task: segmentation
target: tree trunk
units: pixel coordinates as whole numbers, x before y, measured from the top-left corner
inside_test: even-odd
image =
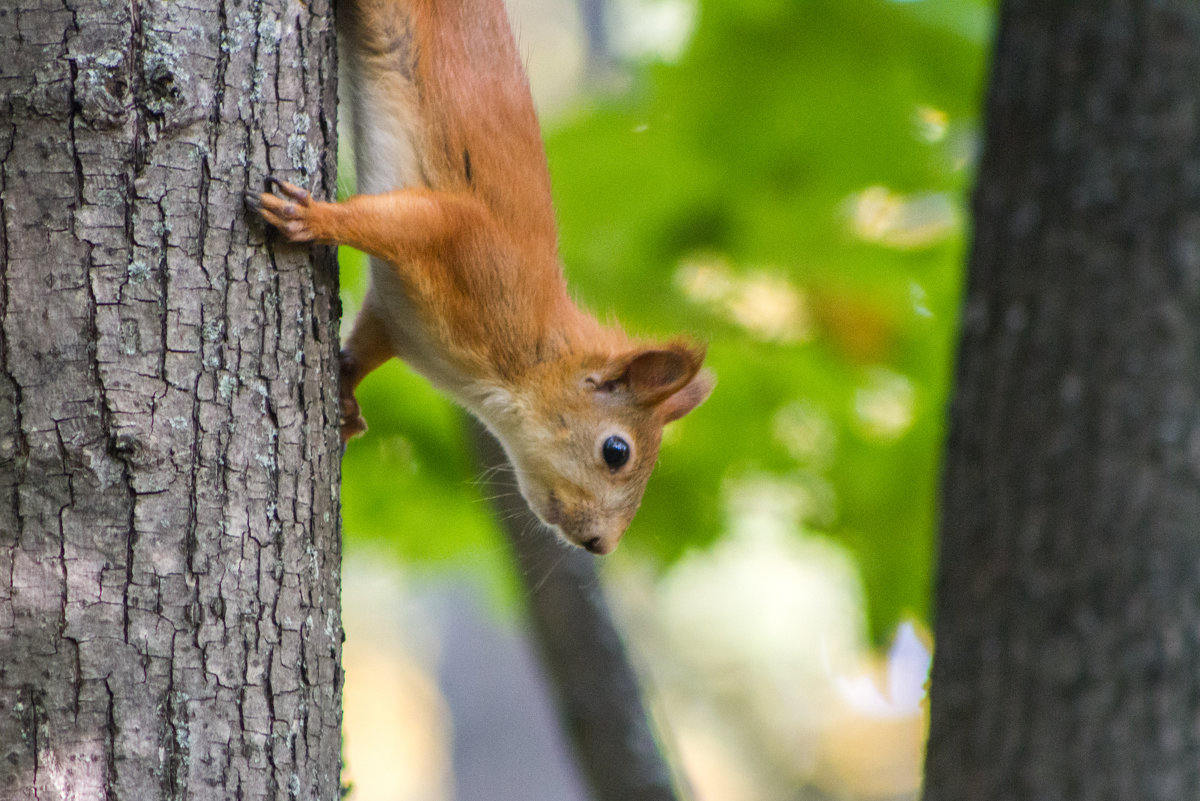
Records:
[[[328,2],[146,2],[6,0],[0,10],[0,519],[0,799],[338,799],[340,779],[339,459],[336,351],[336,272],[327,254],[265,245],[262,230],[247,225],[240,194],[270,170],[330,193],[334,180],[334,68]]]
[[[533,628],[547,672],[554,686],[559,712],[596,801],[677,801],[670,769],[661,753],[645,709],[639,684],[605,600],[593,555],[559,542],[554,534],[539,522],[514,486],[513,472],[498,441],[472,419],[471,430],[480,461],[487,466],[484,475],[525,586]]]
[[[1003,4],[987,113],[986,142],[974,201],[975,227],[948,458],[946,465],[926,794],[927,800],[1060,799],[1164,801],[1192,797],[1200,785],[1200,289],[1200,5],[1182,0],[1153,3],[1014,0]]]

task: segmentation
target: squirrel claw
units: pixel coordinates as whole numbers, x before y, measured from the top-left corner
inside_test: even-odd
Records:
[[[367,425],[361,414],[361,410],[352,391],[342,395],[339,402],[341,423],[341,440],[343,444],[353,437],[363,433],[367,430]],[[343,382],[346,380],[344,376],[345,361],[343,361]],[[343,350],[343,360],[346,353]]]
[[[245,203],[248,209],[261,216],[263,220],[276,229],[288,240],[294,242],[310,242],[317,239],[317,233],[314,227],[314,218],[317,205],[308,191],[273,176],[266,176],[265,181],[268,190],[261,193],[245,193]],[[272,187],[277,194],[271,192]]]
[[[367,428],[365,421],[360,415],[353,419],[346,419],[342,421],[340,432],[341,441],[344,446],[350,439],[365,432]]]
[[[268,192],[272,191],[272,187],[280,194],[294,201],[303,203],[307,203],[311,201],[311,195],[307,190],[271,175],[267,175],[264,179]]]
[[[344,445],[352,438],[361,434],[367,430],[367,424],[359,411],[357,403],[354,403],[352,410],[347,409],[347,405],[343,402],[340,430],[341,441]]]

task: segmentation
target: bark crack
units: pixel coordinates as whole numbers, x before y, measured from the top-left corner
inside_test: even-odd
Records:
[[[19,493],[15,488],[24,482],[29,447],[23,423],[22,402],[22,386],[16,379],[10,366],[10,344],[12,339],[7,332],[9,297],[7,281],[0,280],[0,376],[11,389],[12,396],[14,449],[12,464],[15,468],[13,478],[15,483],[11,499],[11,506],[16,528],[12,533],[14,545],[19,541],[24,530]],[[0,156],[0,264],[9,265],[7,189],[8,163],[15,146],[17,128],[15,122],[9,126],[6,151]],[[9,119],[14,119],[11,99],[5,105]]]
[[[163,753],[162,764],[163,772],[162,779],[165,798],[183,798],[187,796],[187,764],[189,756],[189,738],[187,722],[187,695],[177,689],[175,660],[177,631],[172,637],[166,669],[167,681],[163,719]]]
[[[200,160],[200,173],[198,191],[198,197],[199,213],[196,238],[197,244],[197,255],[196,260],[203,271],[203,266],[206,262],[206,247],[208,235],[209,219],[209,184],[211,180],[209,161],[207,154],[202,154]],[[205,270],[207,278],[211,279]]]
[[[159,244],[159,257],[157,274],[159,286],[159,317],[160,327],[159,334],[161,346],[158,350],[158,373],[164,384],[169,384],[166,362],[169,345],[169,314],[170,304],[169,300],[171,285],[168,256],[171,249],[170,236],[170,228],[165,222],[169,217],[160,198],[155,205],[158,215],[160,233]],[[130,199],[131,205],[134,199]]]
[[[87,368],[90,380],[97,389],[96,404],[107,452],[119,465],[128,503],[125,579],[123,597],[123,630],[125,642],[129,639],[129,592],[133,579],[133,550],[136,537],[135,517],[137,494],[132,482],[133,469],[128,448],[119,443],[114,430],[110,403],[96,348],[101,338],[96,314],[99,306],[94,283],[95,264],[92,243],[78,229],[77,216],[84,204],[83,188],[84,172],[77,142],[77,121],[80,111],[76,96],[78,72],[76,63],[72,58],[69,62],[70,70],[69,99],[70,103],[67,125],[69,147],[75,172],[75,206],[68,211],[71,229],[85,250],[84,269],[84,284],[89,300],[86,318],[87,338],[91,344]],[[78,32],[74,9],[71,10],[74,29]],[[131,207],[131,198],[126,195],[126,210]],[[64,589],[66,583],[64,555]],[[136,15],[136,2],[131,7]],[[64,50],[69,49],[64,38]]]
[[[100,342],[100,333],[96,315],[98,304],[92,279],[95,267],[91,244],[85,242],[86,251],[84,283],[89,301],[86,319],[89,340],[94,346],[89,349],[88,370],[89,376],[97,391],[96,404],[101,431],[106,443],[106,452],[120,467],[120,483],[124,486],[127,505],[126,527],[125,578],[123,592],[123,635],[125,643],[129,643],[129,631],[130,589],[133,583],[134,548],[137,541],[136,514],[138,494],[133,482],[134,473],[133,454],[136,449],[120,439],[115,431],[111,404],[94,342]],[[72,225],[75,216],[72,211]]]
[[[268,796],[272,798],[277,797],[279,788],[277,778],[278,767],[274,748],[276,715],[275,700],[272,678],[274,659],[274,649],[268,646],[265,657],[264,680],[264,692],[267,710],[267,719],[264,751],[268,766],[269,790]]]
[[[105,775],[104,779],[105,797],[109,801],[117,801],[118,797],[117,792],[118,773],[117,768],[117,746],[116,742],[119,731],[116,721],[115,708],[115,697],[107,677],[103,682],[106,698],[104,735]]]
[[[12,154],[17,133],[16,123],[12,123],[9,127],[7,137],[7,147],[4,153],[0,155],[0,264],[7,265],[9,260],[7,231],[8,227],[6,201],[6,181],[7,163]],[[0,282],[0,328],[2,328],[7,300],[7,282]],[[5,105],[7,119],[14,120],[14,109],[10,99]]]
[[[77,98],[76,89],[78,78],[78,65],[74,59],[69,59],[69,111],[67,121],[71,155],[74,172],[74,206],[70,211],[72,231],[79,235],[75,222],[76,215],[83,205],[83,195],[84,173],[83,165],[77,146],[76,126],[79,113],[79,103]],[[64,51],[69,51],[68,45],[64,41]]]
[[[13,706],[13,711],[19,720],[21,738],[30,754],[34,755],[31,786],[35,801],[39,798],[38,789],[40,785],[39,775],[42,764],[40,753],[42,745],[40,735],[46,714],[44,706],[44,691],[31,684],[26,683],[20,686],[16,694],[17,699]]]
[[[145,165],[145,145],[149,136],[144,103],[146,93],[145,76],[145,41],[141,15],[140,0],[129,0],[130,18],[130,32],[129,51],[133,56],[130,67],[130,83],[134,121],[134,132],[131,139],[132,149],[130,164],[130,176],[128,200],[130,209],[135,195],[135,185],[134,180],[142,171]],[[137,241],[132,237],[127,241],[132,242]]]

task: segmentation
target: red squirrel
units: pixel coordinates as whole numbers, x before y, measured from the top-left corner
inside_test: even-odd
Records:
[[[569,296],[560,264],[548,166],[530,91],[502,0],[342,0],[337,23],[348,73],[360,193],[342,202],[321,202],[293,184],[268,178],[268,192],[247,195],[248,204],[289,241],[349,245],[371,255],[370,288],[341,356],[342,441],[366,429],[353,392],[363,377],[397,355],[477,417],[499,439],[514,468],[520,491],[537,516],[566,540],[599,555],[613,551],[635,513],[658,454],[663,427],[705,401],[715,384],[711,372],[701,369],[705,348],[680,340],[659,344],[639,342],[581,310]]]

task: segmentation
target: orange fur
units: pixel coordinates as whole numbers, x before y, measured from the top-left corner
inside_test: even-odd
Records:
[[[297,186],[275,180],[275,191],[251,197],[248,202],[291,241],[348,244],[372,255],[372,284],[342,356],[343,439],[366,429],[352,392],[365,375],[392,356],[400,356],[481,419],[500,440],[515,467],[521,491],[539,517],[570,541],[599,553],[611,552],[635,513],[657,456],[662,427],[702,403],[713,387],[712,376],[701,368],[703,349],[683,342],[647,346],[633,341],[617,328],[603,326],[571,301],[561,271],[547,165],[532,99],[501,0],[345,0],[339,4],[339,33],[347,48],[361,194],[340,203],[318,202]]]

